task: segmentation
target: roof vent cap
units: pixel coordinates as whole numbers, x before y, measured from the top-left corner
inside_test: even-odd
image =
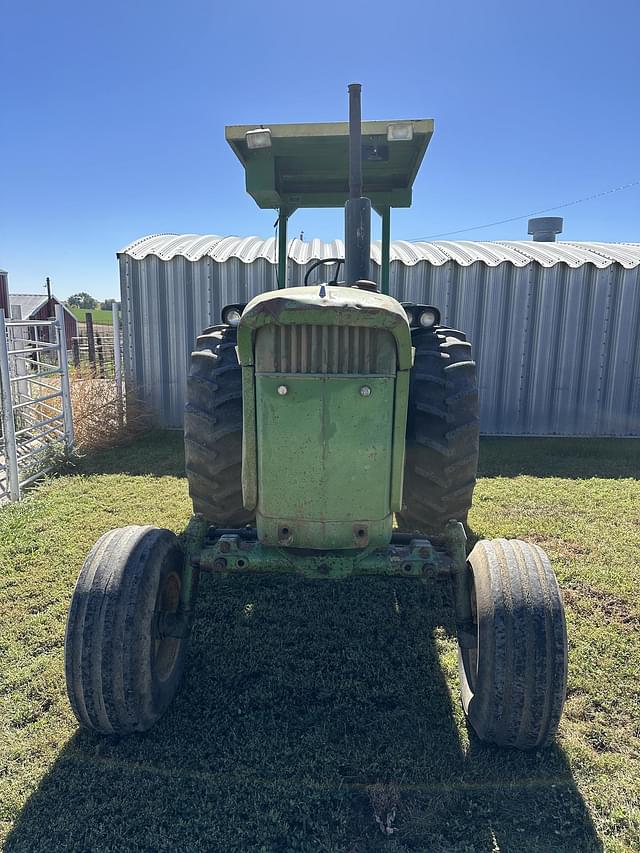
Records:
[[[555,242],[557,234],[563,233],[563,217],[540,217],[534,218],[528,220],[528,234],[533,236],[533,241],[550,242]]]

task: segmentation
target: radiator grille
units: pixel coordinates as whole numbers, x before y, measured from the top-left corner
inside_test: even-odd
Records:
[[[326,325],[270,325],[259,330],[256,343],[256,371],[264,373],[311,374],[370,374],[395,375],[395,343],[392,335],[387,330],[365,327]]]

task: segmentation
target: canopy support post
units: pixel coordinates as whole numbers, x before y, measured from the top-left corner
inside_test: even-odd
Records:
[[[390,206],[382,207],[381,213],[382,223],[382,230],[381,273],[380,277],[381,291],[384,294],[389,294],[390,274]]]
[[[286,208],[282,207],[278,209],[278,238],[277,261],[277,283],[279,290],[287,286],[287,224],[291,211]]]

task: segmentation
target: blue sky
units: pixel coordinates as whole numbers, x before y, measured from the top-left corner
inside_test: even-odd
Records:
[[[0,31],[0,267],[9,270],[11,291],[37,292],[48,274],[62,298],[82,289],[102,298],[118,294],[116,250],[140,236],[160,232],[272,235],[274,212],[258,210],[244,191],[242,169],[224,140],[224,124],[346,119],[348,81],[363,82],[363,118],[435,118],[435,135],[415,185],[413,209],[392,213],[392,239],[414,239],[525,214],[640,180],[639,48],[640,4],[635,0],[612,0],[599,4],[575,0],[448,2],[293,3],[111,0],[107,3],[22,1],[2,5]],[[638,186],[559,211],[565,218],[564,240],[640,241],[640,190]],[[343,235],[341,211],[300,211],[291,219],[291,232],[329,239]],[[457,235],[456,239],[527,239],[525,220]]]

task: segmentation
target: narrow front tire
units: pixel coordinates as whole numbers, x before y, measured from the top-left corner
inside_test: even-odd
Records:
[[[68,697],[75,716],[82,725],[102,734],[125,734],[147,730],[161,717],[175,695],[183,674],[186,646],[186,640],[166,636],[162,628],[164,615],[178,613],[184,558],[175,533],[165,529],[133,525],[109,531],[98,540],[84,563],[75,588],[68,616],[65,639],[65,671]]]
[[[471,726],[482,741],[522,749],[531,749],[547,745],[556,734],[566,695],[567,669],[567,641],[564,609],[556,579],[546,553],[538,546],[518,540],[495,539],[479,541],[469,556],[471,607],[475,630],[475,647],[468,649],[469,642],[459,647],[459,666],[463,707]]]

